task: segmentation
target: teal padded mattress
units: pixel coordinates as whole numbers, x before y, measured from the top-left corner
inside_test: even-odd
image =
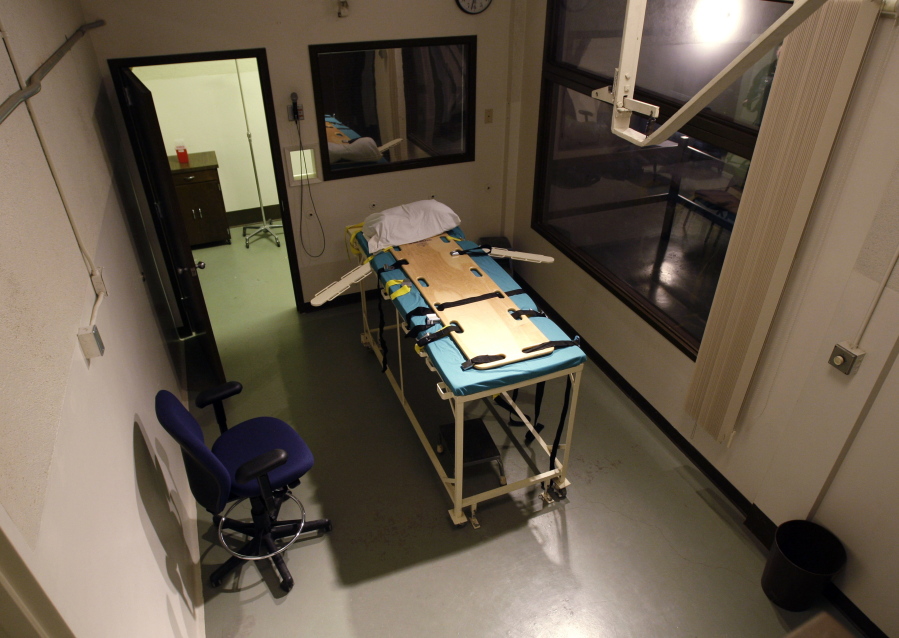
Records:
[[[467,359],[449,335],[423,346],[441,378],[455,396],[466,396],[489,390],[499,390],[505,387],[578,366],[586,360],[584,352],[577,346],[556,348],[551,354],[484,370],[474,369],[463,370],[462,365]],[[469,255],[504,293],[520,290],[518,283],[490,256],[476,253]],[[411,285],[411,291],[391,301],[409,327],[425,325],[426,319],[421,316],[406,317],[417,309],[428,305],[415,287]],[[572,339],[555,322],[545,317],[532,317],[532,321],[546,337],[546,341],[566,341]],[[374,271],[397,262],[389,252],[378,252],[369,263]],[[519,293],[508,297],[521,309],[539,310],[537,306],[527,294]],[[383,288],[388,281],[408,278],[395,269],[379,273],[379,287]],[[368,255],[368,244],[360,231],[355,237],[360,248]],[[458,243],[462,249],[474,249],[478,245],[464,239]],[[419,338],[443,328],[440,323],[419,334]],[[460,229],[456,228],[447,233],[456,237],[463,237]],[[390,290],[394,291],[399,287],[395,285]],[[540,266],[551,268],[551,264]]]

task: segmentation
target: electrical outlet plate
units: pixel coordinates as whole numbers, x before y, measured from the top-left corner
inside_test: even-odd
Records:
[[[835,345],[829,359],[829,363],[844,374],[849,375],[856,372],[866,352],[860,349],[852,347],[851,343],[843,341]]]

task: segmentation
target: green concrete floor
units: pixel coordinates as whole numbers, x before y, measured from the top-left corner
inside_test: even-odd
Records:
[[[783,612],[768,601],[759,586],[766,552],[742,525],[742,515],[593,364],[586,365],[578,407],[567,502],[544,507],[536,491],[520,491],[479,506],[480,529],[453,527],[447,514],[448,498],[398,401],[371,352],[360,345],[361,319],[358,303],[299,315],[294,307],[285,247],[261,239],[247,250],[241,242],[194,251],[208,266],[200,275],[227,376],[244,383],[245,392],[227,402],[230,423],[261,415],[277,416],[295,426],[312,449],[317,463],[295,492],[313,518],[328,516],[335,526],[331,535],[300,542],[285,554],[297,586],[284,596],[269,564],[247,565],[219,589],[204,588],[207,637],[314,636],[357,638],[397,636],[630,637],[684,636],[781,637],[819,611]],[[452,419],[446,404],[436,397],[435,378],[416,356],[404,358],[416,412],[435,442],[437,426]],[[200,531],[203,579],[227,556],[215,543],[209,515],[201,511]],[[514,448],[487,417],[512,481],[525,468]],[[555,428],[564,383],[548,384],[541,421]],[[474,479],[496,485],[495,469],[483,465]],[[217,431],[210,413],[199,416],[211,441]],[[471,415],[480,416],[487,411],[478,406]]]

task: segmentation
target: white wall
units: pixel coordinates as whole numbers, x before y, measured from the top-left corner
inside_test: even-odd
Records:
[[[899,447],[899,430],[896,426],[896,416],[899,412],[899,368],[894,364],[884,371],[878,392],[873,396],[858,420],[857,436],[849,447],[845,460],[834,476],[834,482],[824,496],[816,518],[840,537],[850,553],[847,569],[837,580],[843,591],[853,600],[865,601],[865,611],[887,635],[899,635],[899,621],[894,607],[899,597],[899,581],[895,574],[895,561],[881,559],[894,555],[896,540],[899,535],[899,513],[896,506],[895,489],[899,482],[899,466],[896,462],[896,451]],[[893,313],[899,312],[895,293],[891,299]],[[891,355],[895,358],[899,345],[898,340]]]
[[[286,104],[291,91],[297,91],[308,115],[302,131],[307,144],[316,137],[307,44],[462,34],[478,34],[477,147],[476,162],[328,182],[314,186],[315,202],[325,228],[329,248],[319,260],[299,255],[306,298],[347,270],[341,237],[344,225],[361,221],[373,203],[378,209],[435,195],[458,212],[470,237],[513,232],[516,248],[556,255],[556,265],[521,268],[529,282],[682,433],[689,437],[693,427],[682,408],[693,365],[689,359],[530,229],[545,0],[496,3],[480,17],[465,16],[452,5],[394,0],[352,4],[350,18],[339,19],[333,2],[297,4],[279,0],[252,7],[233,2],[139,2],[135,0],[82,0],[87,20],[105,18],[110,24],[90,36],[104,77],[107,58],[266,47],[276,104]],[[814,212],[752,388],[737,438],[728,450],[699,432],[691,442],[743,492],[776,522],[805,517],[815,503],[848,436],[870,398],[896,339],[894,288],[890,289],[862,345],[870,352],[858,375],[847,379],[825,365],[832,343],[853,336],[870,297],[886,247],[872,240],[890,234],[875,226],[899,159],[889,103],[897,78],[883,72],[899,55],[895,30],[882,28],[830,166],[828,181]],[[92,417],[103,426],[125,414],[138,416],[146,432],[154,425],[146,389],[172,385],[157,339],[144,343],[148,331],[138,318],[129,341],[111,299],[101,312],[101,330],[120,345],[89,372],[74,351],[60,424]],[[191,625],[177,582],[165,577],[169,563],[148,524],[137,561],[158,561],[159,573],[142,568],[148,591],[167,587],[165,600],[178,624]],[[50,467],[38,536],[56,540],[45,524],[65,510],[62,500],[74,462],[64,455]],[[868,597],[872,576],[865,563],[875,560],[849,548],[853,562],[841,586],[882,627],[892,626]],[[130,354],[129,348],[150,348],[152,356],[140,366],[116,362],[118,378],[108,381],[117,392],[92,393],[86,388],[114,353]],[[172,511],[181,512],[186,492],[181,477],[168,478],[166,460],[176,456],[160,439],[152,444],[165,485],[174,484]],[[866,524],[825,494],[820,516],[863,535]],[[895,515],[896,497],[884,486],[853,477],[851,488],[868,490]],[[39,554],[19,531],[19,544],[37,573],[47,569],[49,554]],[[90,622],[76,613],[73,595],[48,576],[54,595],[78,622]],[[296,145],[294,125],[278,116],[281,147]],[[846,467],[877,463],[859,443]],[[86,434],[77,430],[63,440],[77,456],[94,448],[76,443]],[[898,562],[894,546],[875,559],[895,573]],[[0,20],[29,11],[0,0]],[[108,259],[126,274],[131,256],[114,253]],[[299,189],[291,189],[291,211],[298,230]],[[84,321],[90,298],[84,283],[78,320]],[[33,27],[34,47],[53,29]],[[484,125],[482,111],[494,108],[495,124]],[[83,128],[63,119],[62,136]],[[99,244],[124,252],[127,240]],[[148,499],[131,497],[139,514]],[[833,495],[847,475],[836,474]],[[167,512],[164,500],[152,511]],[[122,614],[136,614],[133,602]],[[123,305],[119,313],[135,313]]]
[[[44,79],[42,91],[30,100],[33,120],[23,104],[0,127],[0,328],[7,337],[0,347],[0,530],[76,636],[199,636],[204,635],[194,508],[176,447],[157,425],[152,401],[157,388],[177,389],[171,363],[143,283],[111,170],[120,160],[108,151],[116,145],[110,105],[102,88],[95,54],[88,35]],[[0,23],[9,47],[0,49],[0,94],[4,99],[18,88],[12,70],[13,61],[26,78],[85,21],[79,6],[71,0],[0,1]],[[97,324],[106,346],[106,355],[87,363],[76,342],[76,329],[88,323],[94,295],[63,206],[65,200],[88,250],[103,271],[110,296],[101,307]],[[34,122],[42,133],[47,147],[41,148]],[[48,168],[51,163],[57,171],[58,188]]]
[[[517,71],[522,74],[521,91],[513,93],[512,110],[522,114],[517,142],[521,150],[510,167],[516,187],[509,195],[510,215],[514,217],[515,248],[554,255],[558,261],[550,268],[525,264],[523,275],[583,336],[730,481],[776,523],[808,516],[819,497],[824,499],[819,518],[855,544],[849,547],[850,564],[840,584],[858,606],[884,629],[897,631],[899,613],[877,601],[871,592],[886,592],[893,602],[899,594],[894,576],[899,565],[895,543],[878,542],[873,552],[861,538],[883,538],[878,522],[899,516],[899,499],[882,454],[872,446],[850,448],[854,466],[870,469],[849,479],[839,471],[833,484],[868,494],[869,517],[860,517],[841,487],[841,498],[828,498],[826,484],[848,436],[869,402],[899,334],[899,287],[895,276],[861,344],[869,354],[856,375],[848,378],[826,364],[834,343],[853,338],[899,239],[899,134],[891,120],[892,103],[899,92],[899,77],[888,71],[899,63],[898,33],[889,19],[882,18],[834,152],[738,425],[738,433],[731,447],[719,446],[701,430],[693,436],[693,424],[682,408],[694,363],[530,228],[533,196],[537,117],[545,1],[530,1],[521,37],[527,43]],[[895,437],[888,439],[895,457]]]
[[[175,155],[176,140],[183,139],[189,155],[193,152],[215,151],[219,165],[218,169],[226,211],[259,208],[259,199],[247,135],[247,122],[251,134],[263,205],[277,205],[278,198],[261,92],[259,73],[254,59],[237,60],[240,70],[240,85],[234,59],[135,68],[134,72],[152,92],[166,149],[170,155]],[[246,105],[246,121],[241,98],[241,87]]]
[[[506,133],[506,99],[509,56],[509,22],[512,3],[496,2],[480,16],[467,16],[452,2],[417,2],[409,0],[383,0],[351,4],[349,18],[337,18],[336,2],[292,2],[277,0],[251,5],[235,2],[161,0],[153,3],[136,0],[81,0],[88,19],[105,18],[111,25],[93,38],[102,68],[110,58],[264,47],[267,52],[282,148],[296,146],[298,142],[293,123],[286,120],[290,92],[297,92],[307,114],[301,131],[306,144],[318,143],[307,45],[313,44],[474,34],[478,36],[478,67],[476,127],[476,158],[474,162],[330,181],[311,186],[315,206],[324,227],[327,248],[317,260],[304,255],[299,240],[299,187],[289,188],[289,201],[298,247],[303,294],[307,300],[319,290],[344,274],[352,265],[347,258],[343,243],[344,226],[361,222],[373,206],[377,210],[434,196],[460,214],[466,234],[474,238],[498,234],[501,228],[502,190]],[[321,246],[315,219],[306,215],[302,221],[307,246],[314,255]],[[494,124],[484,124],[483,110],[494,109]]]

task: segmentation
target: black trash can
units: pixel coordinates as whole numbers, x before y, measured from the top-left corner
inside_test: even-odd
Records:
[[[773,545],[761,581],[766,596],[777,606],[790,611],[802,611],[811,607],[822,592],[824,587],[845,565],[846,553],[842,544],[832,532],[817,524],[803,519],[785,522],[777,528]]]

